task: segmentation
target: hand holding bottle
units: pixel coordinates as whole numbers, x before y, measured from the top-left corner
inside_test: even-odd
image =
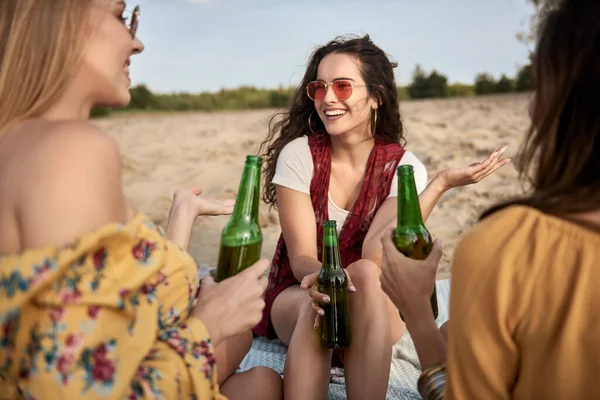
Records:
[[[262,297],[267,286],[267,278],[265,274],[270,264],[268,260],[263,259],[238,274],[219,283],[215,283],[210,276],[203,279],[197,305],[192,312],[192,316],[201,320],[206,325],[216,346],[223,339],[251,329],[260,321],[265,303]]]
[[[431,314],[430,296],[435,286],[437,268],[442,255],[442,248],[440,240],[436,240],[430,253],[425,259],[419,260],[407,257],[398,251],[393,241],[393,229],[391,229],[382,236],[383,254],[382,272],[380,278],[382,289],[399,310],[407,323],[411,322],[412,318]]]
[[[320,316],[324,316],[324,310],[320,307],[319,303],[328,303],[330,300],[328,296],[322,293],[318,292],[317,286],[317,282],[320,272],[321,271],[316,272],[305,276],[300,285],[301,289],[305,290],[309,290],[309,295],[311,299],[311,307],[317,314],[315,318],[314,329],[318,329],[320,326]],[[345,269],[344,271],[348,281],[348,292],[356,292],[356,289],[349,275]]]

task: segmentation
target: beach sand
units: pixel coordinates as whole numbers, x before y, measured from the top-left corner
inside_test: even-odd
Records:
[[[205,195],[220,198],[235,198],[246,154],[254,154],[267,132],[268,119],[276,110],[233,112],[118,115],[94,121],[116,139],[122,153],[125,194],[136,206],[158,224],[165,226],[174,189],[201,186]],[[427,167],[430,180],[441,170],[450,167],[462,167],[483,159],[500,145],[509,145],[505,157],[514,156],[528,126],[527,107],[528,95],[505,95],[498,96],[404,102],[401,106],[402,117],[406,128],[407,149],[413,152]],[[426,224],[434,236],[442,239],[445,252],[437,277],[442,278],[450,276],[453,250],[460,237],[475,222],[482,211],[497,202],[522,192],[514,166],[510,163],[480,183],[449,191],[442,198]],[[195,223],[189,251],[199,264],[216,265],[221,230],[229,216],[216,217],[200,217]],[[262,204],[259,215],[264,237],[262,257],[272,258],[280,230],[277,212]]]

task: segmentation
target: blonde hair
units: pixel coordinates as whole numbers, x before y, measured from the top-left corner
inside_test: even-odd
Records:
[[[78,63],[84,40],[88,13],[92,0],[0,0],[0,135],[23,120],[37,116],[46,111],[64,93]]]

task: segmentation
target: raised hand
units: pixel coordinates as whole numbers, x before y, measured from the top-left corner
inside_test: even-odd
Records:
[[[197,187],[189,189],[180,189],[176,191],[173,196],[173,206],[180,205],[186,206],[192,211],[192,215],[196,217],[204,215],[211,216],[228,215],[232,213],[236,201],[232,199],[226,200],[221,200],[201,195],[202,193],[202,189]]]
[[[488,156],[484,161],[474,163],[466,167],[449,169],[441,171],[438,176],[445,186],[446,189],[472,184],[480,181],[508,163],[511,159],[502,159],[501,156],[506,150],[508,146],[502,146]]]

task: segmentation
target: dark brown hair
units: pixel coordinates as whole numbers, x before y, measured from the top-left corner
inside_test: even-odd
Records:
[[[265,141],[261,144],[260,151],[261,155],[265,160],[265,182],[263,194],[263,201],[276,207],[276,195],[275,188],[271,181],[274,175],[278,156],[283,148],[291,141],[302,136],[312,134],[308,124],[309,118],[315,109],[313,101],[309,99],[306,93],[306,87],[308,83],[317,79],[318,66],[322,59],[329,54],[336,53],[347,54],[356,57],[361,74],[367,86],[369,95],[378,98],[381,103],[378,109],[375,137],[384,142],[404,143],[403,128],[400,117],[398,94],[393,69],[398,65],[389,59],[385,52],[375,45],[368,35],[360,38],[351,38],[339,37],[316,49],[309,59],[304,77],[294,92],[289,109],[272,117],[269,123],[269,133]],[[312,116],[312,130],[316,132],[325,129],[319,117]]]
[[[535,96],[532,112],[532,121],[516,162],[520,178],[531,186],[531,192],[527,197],[496,206],[484,213],[482,218],[513,203],[527,205],[547,213],[557,215],[590,211],[600,209],[600,2],[596,0],[566,0],[554,2],[544,11],[539,28],[537,48],[533,59]]]

